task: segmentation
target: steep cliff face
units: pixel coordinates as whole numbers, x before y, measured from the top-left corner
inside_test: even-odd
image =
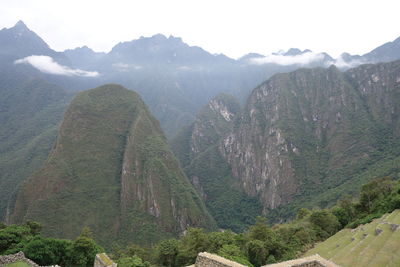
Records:
[[[263,204],[264,212],[293,202],[302,203],[316,199],[326,190],[332,190],[352,179],[371,164],[383,158],[382,150],[391,153],[386,148],[390,145],[396,145],[393,134],[398,133],[398,113],[400,75],[399,62],[376,65],[366,65],[343,73],[334,67],[327,69],[303,69],[290,73],[276,75],[253,91],[236,128],[224,138],[218,148],[232,169],[232,175],[239,180],[246,193],[251,196],[257,196]],[[328,201],[333,201],[335,197],[331,196]]]
[[[106,85],[98,88],[79,93],[72,102],[64,117],[55,146],[44,166],[23,184],[18,195],[13,220],[19,222],[30,219],[36,220],[42,223],[46,234],[53,236],[72,238],[76,236],[84,226],[88,226],[94,231],[95,237],[101,244],[106,245],[117,239],[119,243],[132,242],[150,244],[162,237],[175,236],[190,226],[213,228],[215,223],[205,209],[204,205],[181,170],[177,161],[172,154],[167,144],[158,122],[148,111],[145,105],[137,94],[117,85]]]
[[[231,96],[224,94],[220,94],[210,101],[200,112],[191,126],[184,130],[174,139],[173,144],[174,151],[185,167],[185,172],[198,192],[203,198],[209,211],[217,221],[219,227],[231,229],[235,231],[243,231],[245,227],[254,222],[254,218],[261,213],[261,206],[258,200],[254,197],[245,194],[239,182],[233,178],[229,165],[218,150],[218,146],[221,141],[234,127],[237,121],[237,117],[240,113],[240,107],[237,101]]]
[[[348,71],[348,73],[355,82],[357,89],[366,103],[374,120],[385,124],[394,130],[396,136],[400,135],[400,104],[400,63],[398,61],[388,63],[371,65],[373,64],[360,66],[360,67]]]
[[[240,113],[240,107],[237,101],[232,96],[225,94],[220,94],[210,101],[199,113],[193,125],[193,128],[190,140],[190,149],[193,157],[204,151],[211,146],[216,144],[219,140],[222,137],[233,128],[234,120],[236,119],[236,115]]]

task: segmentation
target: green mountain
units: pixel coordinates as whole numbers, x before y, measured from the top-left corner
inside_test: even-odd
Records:
[[[11,71],[2,71],[0,74],[0,125],[0,220],[7,220],[7,216],[12,210],[12,206],[14,202],[14,195],[18,184],[29,176],[43,164],[47,157],[55,140],[59,123],[61,121],[63,114],[72,95],[68,93],[62,88],[37,77]]]
[[[329,68],[302,69],[289,73],[277,74],[253,90],[242,112],[236,115],[235,123],[228,132],[223,133],[218,142],[202,148],[202,151],[213,150],[214,156],[219,158],[220,163],[214,168],[202,168],[209,173],[203,176],[193,175],[194,165],[188,168],[187,175],[199,178],[193,184],[203,184],[208,178],[217,182],[218,173],[224,171],[248,197],[255,198],[262,204],[264,214],[272,220],[282,220],[295,215],[299,208],[325,207],[335,203],[344,194],[357,194],[361,185],[376,177],[391,176],[398,177],[400,172],[399,109],[400,97],[400,61],[373,65],[365,65],[343,72],[333,66]],[[182,148],[189,140],[194,144],[193,138],[200,140],[205,134],[196,134],[196,128],[192,127],[187,133],[174,142],[177,153],[184,164],[192,161],[192,152],[182,153]]]
[[[326,69],[303,69],[290,73],[276,75],[253,91],[249,99],[238,128],[226,137],[221,145],[221,151],[232,168],[232,175],[241,181],[247,194],[260,197],[266,214],[271,209],[281,208],[277,217],[286,217],[300,207],[325,206],[335,202],[343,193],[356,193],[361,185],[374,177],[397,173],[396,163],[399,159],[398,123],[400,94],[399,78],[400,62],[375,65],[364,65],[344,73],[333,67]],[[287,204],[292,206],[287,210]]]
[[[234,128],[237,117],[240,113],[241,109],[239,104],[234,97],[226,94],[219,94],[204,107],[200,111],[194,123],[188,127],[183,129],[172,142],[172,146],[176,155],[180,160],[186,174],[189,178],[196,189],[203,198],[210,213],[212,214],[220,228],[229,229],[239,232],[241,232],[254,222],[255,217],[261,214],[262,207],[257,198],[246,195],[239,183],[232,176],[230,167],[224,159],[219,151],[218,145],[222,138]]]
[[[398,229],[400,222],[400,209],[385,215],[378,219],[376,219],[372,222],[364,225],[361,225],[354,229],[344,229],[334,235],[325,241],[318,244],[312,249],[305,254],[308,255],[318,254],[325,258],[333,261],[343,267],[349,266],[354,267],[373,267],[396,266],[400,266],[400,230]]]
[[[109,84],[77,94],[66,112],[53,149],[44,165],[21,186],[12,217],[13,222],[32,220],[42,223],[45,235],[67,238],[75,238],[84,226],[88,226],[94,233],[95,239],[105,246],[109,246],[117,239],[119,244],[130,243],[152,244],[161,238],[177,236],[190,226],[202,227],[210,229],[215,228],[215,222],[207,212],[203,203],[181,170],[178,162],[171,152],[157,120],[149,112],[139,95],[118,85]]]

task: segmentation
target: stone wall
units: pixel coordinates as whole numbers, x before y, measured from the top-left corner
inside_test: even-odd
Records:
[[[61,267],[57,265],[47,266],[41,266],[37,264],[31,260],[25,257],[24,253],[21,250],[19,253],[13,254],[8,255],[0,256],[0,267],[4,266],[7,264],[8,264],[20,261],[26,262],[28,264],[32,267]]]
[[[117,267],[117,264],[112,261],[107,255],[106,253],[99,253],[101,254],[97,254],[95,258],[94,267]]]
[[[244,267],[246,266],[229,260],[214,254],[212,254],[205,252],[203,252],[198,254],[195,265],[197,267]]]
[[[312,262],[307,262],[293,265],[290,267],[325,267],[327,266],[318,261],[310,261]]]
[[[279,263],[262,266],[263,267],[339,267],[341,266],[337,265],[331,261],[325,259],[317,254],[310,256],[293,260],[283,262]]]

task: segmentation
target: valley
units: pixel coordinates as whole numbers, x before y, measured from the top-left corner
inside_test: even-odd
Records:
[[[64,267],[92,266],[95,254],[107,251],[120,267],[184,266],[193,265],[199,252],[209,252],[244,265],[257,267],[316,254],[343,266],[395,266],[399,263],[397,237],[398,212],[400,208],[400,37],[359,56],[344,53],[334,58],[327,53],[295,48],[266,55],[250,53],[236,59],[186,43],[179,37],[160,34],[117,43],[109,52],[97,52],[86,46],[56,52],[21,20],[13,26],[0,30],[0,256],[21,252],[42,265],[60,264]]]

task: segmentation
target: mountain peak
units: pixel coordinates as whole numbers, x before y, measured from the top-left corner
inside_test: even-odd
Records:
[[[302,54],[302,51],[300,49],[296,48],[291,48],[283,55],[288,56],[293,56]]]
[[[19,20],[14,26],[13,28],[21,30],[29,30],[29,29],[26,25],[22,20]]]

